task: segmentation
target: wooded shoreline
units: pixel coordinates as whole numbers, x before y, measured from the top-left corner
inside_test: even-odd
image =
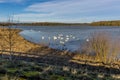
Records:
[[[84,25],[85,26],[89,24],[87,23],[59,23],[45,22],[40,22],[26,23],[9,23],[3,22],[5,23],[0,22],[0,26],[7,26],[12,25],[16,26],[14,25],[19,26],[80,26]]]
[[[68,23],[54,22],[33,22],[29,23],[31,22],[25,23],[19,23],[15,22],[17,23],[13,22],[12,23],[4,22],[0,22],[0,26],[5,26],[12,25],[25,26],[120,26],[120,20],[115,20],[117,21],[100,21],[88,23]]]

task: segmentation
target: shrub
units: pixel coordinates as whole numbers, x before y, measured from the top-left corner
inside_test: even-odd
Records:
[[[88,43],[90,49],[91,47],[91,51],[95,53],[96,57],[96,59],[97,59],[105,63],[106,63],[108,54],[109,52],[110,47],[109,44],[109,40],[108,35],[107,35],[104,33],[96,33],[92,34],[92,35],[89,42]]]
[[[91,34],[91,35],[88,42],[87,41],[83,47],[82,52],[85,52],[86,54],[95,56],[95,60],[101,62],[105,63],[106,65],[106,63],[110,63],[115,60],[116,60],[117,57],[120,50],[119,49],[120,45],[118,41],[115,40],[117,39],[113,39],[113,38],[108,35],[110,34],[103,32],[97,32],[99,33],[95,33]]]

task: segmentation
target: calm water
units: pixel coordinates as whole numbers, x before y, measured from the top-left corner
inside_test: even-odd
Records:
[[[29,26],[30,27],[26,26],[28,27],[19,26],[18,28],[24,30],[19,34],[21,35],[28,40],[35,43],[40,43],[44,44],[43,43],[49,46],[50,47],[57,49],[64,49],[72,51],[78,50],[83,43],[87,41],[92,33],[97,32],[105,32],[109,33],[112,37],[117,38],[119,38],[120,36],[120,27],[101,27],[103,26],[98,27],[84,26],[79,26],[81,27],[75,26],[55,26],[51,27],[45,26],[37,26],[33,27]]]

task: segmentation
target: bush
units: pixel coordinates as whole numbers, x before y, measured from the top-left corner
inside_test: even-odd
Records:
[[[95,60],[101,62],[106,63],[104,64],[109,63],[111,63],[111,60],[112,62],[114,58],[114,61],[117,57],[117,53],[118,54],[120,50],[118,49],[119,47],[117,46],[120,46],[119,42],[116,43],[118,44],[114,44],[117,42],[115,40],[110,37],[107,33],[103,32],[98,32],[100,33],[95,33],[91,34],[91,37],[90,35],[89,42],[88,40],[84,46],[83,45],[82,52],[86,52],[88,55],[92,55],[95,56]]]
[[[91,47],[91,51],[95,53],[96,57],[96,59],[101,61],[105,63],[106,63],[109,51],[110,48],[109,43],[109,39],[107,35],[103,33],[94,33],[91,37],[89,42],[88,43],[90,49]]]

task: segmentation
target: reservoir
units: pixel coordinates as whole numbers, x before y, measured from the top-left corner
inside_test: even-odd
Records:
[[[110,26],[18,26],[17,28],[24,30],[19,34],[22,36],[26,39],[32,42],[39,44],[43,44],[47,45],[52,48],[57,49],[64,50],[75,51],[79,49],[80,49],[81,45],[85,42],[90,40],[89,39],[91,35],[92,34],[100,32],[104,33],[104,32],[108,34],[113,38],[111,39],[119,39],[120,37],[120,27]]]

